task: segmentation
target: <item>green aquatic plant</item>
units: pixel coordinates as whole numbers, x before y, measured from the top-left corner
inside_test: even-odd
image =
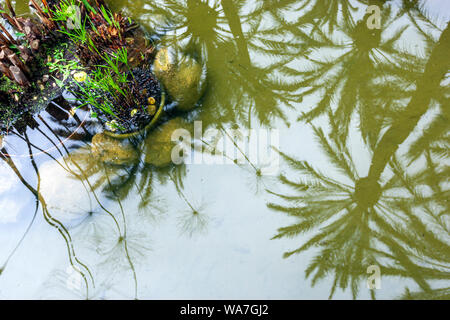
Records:
[[[54,49],[48,54],[48,59],[45,63],[51,73],[55,73],[61,75],[62,75],[62,79],[54,77],[57,84],[61,87],[65,86],[67,80],[71,77],[74,72],[81,70],[78,62],[72,59],[65,58],[65,54],[67,50],[68,44],[64,44],[59,48]]]
[[[68,29],[78,30],[84,28],[76,28],[82,26],[81,15],[78,15],[77,9],[81,9],[78,1],[74,0],[60,0],[57,5],[52,8],[48,7],[43,10],[48,12],[47,13],[51,15],[51,19],[58,24],[60,29],[59,32],[64,33],[66,32],[66,25],[69,25],[71,27]]]
[[[119,118],[115,113],[113,104],[107,99],[100,101],[103,97],[100,91],[93,91],[94,87],[97,90],[103,86],[104,87],[106,83],[99,83],[94,80],[88,80],[86,82],[87,85],[78,84],[78,89],[75,93],[84,101],[79,107],[87,106],[91,106],[97,109],[97,110],[101,110],[105,113],[110,115],[115,118]]]
[[[88,106],[92,106],[96,109],[108,114],[118,120],[122,119],[117,115],[124,107],[120,102],[124,100],[127,104],[134,105],[138,104],[131,95],[128,86],[128,74],[121,71],[121,64],[125,65],[129,68],[128,64],[127,49],[123,48],[113,55],[108,55],[102,56],[106,65],[100,65],[88,75],[84,81],[76,82],[77,90],[73,93],[80,98],[83,102],[79,107]],[[121,125],[116,123],[115,125],[109,122],[118,129],[124,129]],[[131,69],[129,74],[132,74]]]
[[[58,24],[58,31],[68,37],[69,40],[75,47],[78,60],[72,59],[68,62],[64,57],[65,51],[55,53],[55,60],[47,63],[51,70],[63,74],[63,80],[56,80],[60,86],[64,86],[68,77],[82,68],[77,68],[77,64],[81,61],[85,67],[84,74],[74,81],[75,87],[74,93],[82,102],[81,107],[88,105],[93,107],[92,115],[96,117],[98,110],[109,118],[107,125],[113,132],[118,129],[125,130],[122,122],[130,115],[124,116],[124,107],[136,106],[144,108],[130,92],[128,77],[132,76],[135,86],[139,87],[129,64],[128,49],[124,40],[124,34],[133,26],[131,22],[126,22],[120,14],[115,14],[105,7],[104,1],[96,2],[97,11],[86,1],[62,0],[55,5],[45,6],[53,21]],[[125,67],[127,72],[122,71]]]
[[[187,235],[188,237],[192,237],[195,235],[205,233],[207,230],[210,221],[209,217],[202,211],[205,209],[204,205],[198,207],[194,207],[188,200],[189,206],[189,210],[185,210],[177,219],[178,221],[177,223],[180,230],[181,234]]]
[[[7,92],[11,91],[22,92],[24,91],[24,88],[18,84],[7,77],[6,76],[2,76],[1,78],[0,76],[0,91]]]
[[[94,45],[92,41],[88,37],[88,33],[86,25],[86,20],[85,20],[80,24],[80,28],[67,29],[63,26],[62,25],[61,29],[57,31],[69,37],[69,39],[76,43],[83,45],[87,44],[91,47],[95,46]],[[62,20],[65,21],[67,20]]]

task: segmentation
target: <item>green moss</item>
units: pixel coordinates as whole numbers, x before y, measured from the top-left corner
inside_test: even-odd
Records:
[[[9,106],[7,106],[0,104],[0,127],[9,128],[12,124],[14,121],[16,116],[13,111]]]
[[[0,79],[0,91],[8,92],[13,91],[23,92],[24,89],[19,85],[15,82],[11,81],[10,79],[5,76],[2,76]]]

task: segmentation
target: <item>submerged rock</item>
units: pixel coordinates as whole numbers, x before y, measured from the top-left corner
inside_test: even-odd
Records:
[[[103,133],[99,133],[93,137],[91,149],[92,149],[92,154],[101,161],[105,163],[116,164],[118,165],[132,162],[137,161],[138,157],[138,153],[134,148],[129,145],[126,145],[123,141],[115,139]]]
[[[145,152],[145,162],[153,165],[159,167],[169,166],[172,162],[172,151],[176,144],[175,142],[172,142],[172,135],[175,130],[180,129],[184,129],[189,131],[189,125],[181,118],[176,118],[171,120],[154,130],[146,139],[144,148]]]
[[[189,111],[194,109],[197,103],[203,94],[205,88],[203,76],[203,69],[200,63],[191,57],[187,56],[183,56],[178,59],[175,54],[171,54],[167,48],[164,48],[159,51],[155,59],[154,66],[154,72],[157,77],[163,84],[167,92],[172,98],[178,102],[178,108],[183,111]]]

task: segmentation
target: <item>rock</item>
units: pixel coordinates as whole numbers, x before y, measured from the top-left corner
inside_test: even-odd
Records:
[[[101,161],[105,163],[115,164],[119,165],[121,164],[133,162],[138,160],[138,154],[136,150],[131,146],[127,145],[122,141],[110,137],[103,133],[99,133],[94,136],[92,142],[91,150],[93,155]]]
[[[196,104],[203,94],[205,88],[203,79],[203,68],[196,60],[188,56],[183,56],[178,60],[173,53],[172,55],[167,48],[164,48],[159,51],[155,59],[154,66],[154,72],[155,74],[165,87],[167,93],[179,104],[178,108],[183,111],[189,111],[195,108]]]
[[[190,131],[187,123],[181,118],[176,118],[171,120],[152,131],[146,139],[144,148],[145,156],[145,162],[153,165],[159,167],[164,167],[170,165],[172,162],[172,150],[176,144],[172,140],[172,135],[175,130],[180,129],[185,129]]]

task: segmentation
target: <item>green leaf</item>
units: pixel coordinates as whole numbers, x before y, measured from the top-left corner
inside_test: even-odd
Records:
[[[81,0],[87,9],[91,11],[95,14],[97,14],[96,10],[89,4],[87,0]]]

